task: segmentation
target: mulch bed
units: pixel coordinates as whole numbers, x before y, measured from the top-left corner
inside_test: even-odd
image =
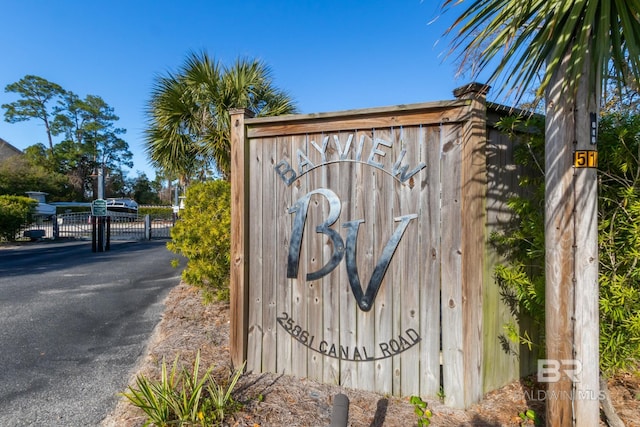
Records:
[[[233,396],[244,406],[228,420],[228,425],[240,427],[299,426],[311,427],[330,425],[334,396],[341,392],[349,398],[349,426],[384,427],[401,427],[417,425],[417,418],[409,400],[324,384],[280,374],[243,374]],[[229,353],[229,305],[221,303],[203,305],[199,290],[182,283],[170,292],[165,301],[165,312],[148,343],[145,354],[132,374],[131,385],[138,374],[159,378],[161,364],[164,359],[169,367],[178,354],[181,363],[190,367],[199,350],[202,369],[213,366],[213,375],[219,381],[226,381],[232,370]],[[525,396],[537,385],[531,380],[515,381],[500,389],[487,394],[482,402],[465,411],[448,408],[437,400],[427,400],[433,414],[431,426],[519,426],[523,422],[518,416],[519,412],[532,407],[541,416],[545,411],[540,403],[536,406],[527,402]],[[640,377],[636,375],[625,375],[610,381],[611,395],[619,415],[628,426],[640,426]],[[122,397],[113,412],[101,423],[105,427],[138,427],[144,425],[145,415]]]

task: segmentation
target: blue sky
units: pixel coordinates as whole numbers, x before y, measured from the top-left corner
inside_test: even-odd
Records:
[[[133,176],[138,170],[154,176],[143,150],[144,110],[155,77],[179,69],[190,52],[205,52],[229,65],[238,57],[258,58],[271,68],[276,86],[287,91],[296,102],[301,114],[451,99],[453,89],[468,82],[469,77],[456,78],[455,59],[445,57],[451,41],[442,35],[454,17],[451,11],[440,17],[440,0],[332,1],[279,0],[223,1],[114,0],[105,2],[70,0],[0,0],[3,19],[3,36],[0,42],[0,104],[16,101],[16,95],[4,93],[4,87],[29,74],[45,78],[82,97],[90,94],[102,97],[121,119],[115,125],[128,130],[124,137],[134,155]],[[5,122],[3,109],[0,118],[0,137],[21,149],[39,142],[46,143],[45,127],[38,121],[10,124]]]

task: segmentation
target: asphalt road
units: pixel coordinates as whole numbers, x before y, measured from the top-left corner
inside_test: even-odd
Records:
[[[160,319],[163,307],[162,302],[168,291],[179,283],[181,268],[172,268],[169,261],[177,256],[166,250],[164,241],[144,242],[112,242],[111,251],[93,254],[90,242],[34,244],[14,249],[0,249],[0,426],[96,426],[115,406],[119,392],[123,391],[153,329]]]

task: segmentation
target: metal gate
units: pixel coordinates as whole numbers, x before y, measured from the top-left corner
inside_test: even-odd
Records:
[[[149,219],[150,234],[149,239],[171,239],[171,230],[175,223],[175,219],[171,218],[171,219],[161,216],[147,215]]]
[[[75,213],[64,213],[45,219],[39,219],[31,224],[25,225],[20,232],[20,237],[24,237],[52,239],[72,239],[91,240],[92,235],[91,212],[77,212]],[[112,213],[110,224],[110,240],[134,240],[167,239],[171,238],[170,231],[176,221],[162,216],[154,216],[150,215],[140,216],[123,213]]]

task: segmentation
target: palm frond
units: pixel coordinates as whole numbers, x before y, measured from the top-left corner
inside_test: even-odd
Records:
[[[183,175],[197,173],[197,168],[204,169],[214,166],[225,178],[230,175],[230,125],[229,110],[233,108],[247,108],[257,116],[265,116],[292,113],[296,111],[295,104],[286,93],[275,88],[269,67],[261,61],[244,58],[237,59],[231,67],[226,67],[204,52],[189,54],[182,67],[175,73],[170,73],[156,78],[146,110],[148,120],[145,136],[145,149],[152,163],[162,169]]]
[[[590,67],[590,83],[592,90],[601,90],[610,67],[621,81],[640,78],[640,0],[474,0],[468,5],[448,29],[446,34],[454,36],[450,54],[457,52],[464,67],[473,62],[471,69],[475,79],[485,69],[492,69],[488,83],[493,84],[501,77],[497,88],[498,93],[508,90],[514,91],[517,102],[534,83],[539,73],[544,74],[536,95],[541,98],[553,75],[559,69],[562,60],[568,56],[568,71],[564,80],[567,90],[575,91],[586,67]],[[448,12],[455,6],[468,3],[458,0],[444,0],[443,9]]]

